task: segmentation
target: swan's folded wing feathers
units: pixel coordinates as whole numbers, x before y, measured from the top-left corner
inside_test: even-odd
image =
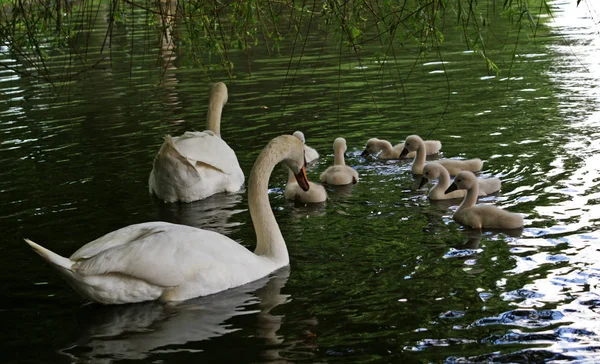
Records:
[[[162,224],[150,223],[142,223],[128,226],[109,233],[85,245],[72,254],[69,258],[73,261],[76,261],[92,257],[104,251],[112,249],[116,247],[123,246],[149,235],[158,233],[162,231]]]
[[[198,166],[207,165],[228,174],[234,173],[237,169],[238,164],[236,155],[232,148],[224,141],[220,138],[216,136],[211,132],[187,132],[181,136],[176,138],[175,143],[180,154],[186,158],[191,163]]]
[[[167,230],[145,235],[126,245],[119,246],[102,252],[88,259],[77,262],[74,266],[74,270],[83,275],[98,275],[114,273],[119,273],[143,280],[151,284],[167,287],[174,287],[191,280],[200,272],[207,272],[228,270],[227,266],[242,264],[252,253],[234,241],[214,232],[185,227],[178,227],[173,230]],[[244,250],[247,254],[240,254]]]

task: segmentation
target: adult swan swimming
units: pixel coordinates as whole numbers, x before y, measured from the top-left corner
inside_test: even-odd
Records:
[[[27,239],[27,243],[43,258],[56,269],[79,294],[93,301],[104,304],[121,304],[153,300],[170,301],[180,301],[199,296],[207,295],[245,284],[263,277],[276,270],[289,264],[289,258],[286,245],[270,205],[268,194],[268,182],[275,165],[282,162],[295,173],[299,185],[308,190],[309,186],[304,164],[304,143],[292,135],[283,135],[272,140],[259,155],[250,174],[248,192],[249,208],[256,235],[256,247],[254,253],[228,237],[211,231],[159,221],[132,225],[119,229],[85,245],[67,259]]]
[[[149,177],[149,192],[166,202],[190,202],[203,199],[220,192],[236,192],[240,190],[244,182],[244,176],[234,151],[221,137],[220,128],[222,110],[228,99],[227,87],[224,83],[219,82],[212,85],[209,92],[209,101],[206,130],[202,132],[186,132],[182,135],[177,137],[166,136],[162,145],[153,162],[153,168]]]

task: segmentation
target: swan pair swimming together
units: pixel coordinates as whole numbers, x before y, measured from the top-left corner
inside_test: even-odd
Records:
[[[282,162],[293,172],[300,188],[310,190],[305,170],[303,142],[291,135],[283,135],[272,140],[259,155],[250,174],[248,190],[249,209],[256,235],[256,248],[253,253],[237,242],[219,233],[192,227],[159,221],[132,225],[119,229],[85,245],[67,259],[27,239],[30,247],[59,272],[76,291],[89,300],[104,304],[121,304],[152,300],[171,301],[180,301],[199,296],[208,295],[251,282],[289,264],[289,258],[286,245],[270,205],[268,193],[268,182],[275,165]]]

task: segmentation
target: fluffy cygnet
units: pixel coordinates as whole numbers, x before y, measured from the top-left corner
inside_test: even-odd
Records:
[[[476,176],[471,171],[462,171],[457,174],[453,182],[446,191],[447,194],[457,189],[462,189],[467,190],[466,196],[453,216],[454,220],[459,223],[477,229],[515,229],[523,227],[524,223],[521,215],[516,213],[512,213],[491,205],[475,205],[477,200],[479,187]]]
[[[333,146],[334,152],[334,165],[326,169],[321,175],[320,181],[332,185],[341,185],[354,184],[358,182],[358,172],[345,164],[344,155],[347,149],[346,140],[340,137],[335,139]]]
[[[462,198],[466,195],[466,190],[459,189],[446,194],[445,191],[450,186],[451,182],[450,176],[447,170],[443,166],[436,162],[427,162],[423,169],[423,175],[420,181],[419,188],[421,188],[430,180],[438,180],[436,184],[429,190],[428,195],[429,199],[434,200],[440,200]],[[479,192],[478,196],[484,196],[499,191],[501,187],[501,180],[498,178],[492,177],[494,178],[476,178],[479,186]]]
[[[405,147],[401,154],[401,157],[410,152],[417,152],[412,164],[412,173],[418,175],[423,174],[423,169],[425,162],[427,150],[424,141],[417,135],[411,135],[406,138],[405,143]],[[463,160],[447,159],[441,159],[436,161],[447,169],[450,175],[453,176],[462,170],[466,170],[474,172],[482,170],[483,163],[480,159],[476,158],[474,159]]]
[[[383,159],[401,159],[400,155],[404,148],[404,142],[398,144],[394,146],[388,141],[375,138],[370,138],[367,142],[365,149],[361,154],[362,157],[366,157],[367,155],[379,153],[376,158]],[[433,155],[438,154],[441,148],[441,142],[437,140],[425,140],[424,142],[426,146],[427,155]],[[415,152],[410,152],[401,158],[414,158],[416,154]]]

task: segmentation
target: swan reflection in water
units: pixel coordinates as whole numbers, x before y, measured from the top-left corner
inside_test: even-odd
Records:
[[[167,203],[157,202],[158,206],[158,220],[210,230],[214,231],[227,236],[232,235],[234,228],[241,224],[238,222],[231,222],[229,218],[238,213],[247,211],[247,209],[236,208],[242,201],[242,193],[221,193],[209,197],[203,200],[196,201],[189,203]]]
[[[249,284],[212,295],[172,304],[165,304],[156,302],[111,306],[101,306],[93,304],[82,307],[78,313],[82,321],[81,333],[75,343],[60,352],[77,362],[111,363],[115,360],[142,360],[153,354],[164,354],[184,352],[200,351],[197,344],[191,344],[225,335],[243,329],[225,321],[235,316],[244,315],[256,315],[254,336],[266,340],[265,352],[261,353],[262,358],[279,359],[278,345],[283,342],[283,337],[276,335],[282,324],[283,316],[272,315],[271,310],[277,306],[288,302],[289,295],[280,294],[281,289],[287,282],[289,275],[289,266],[281,269],[269,276]]]

